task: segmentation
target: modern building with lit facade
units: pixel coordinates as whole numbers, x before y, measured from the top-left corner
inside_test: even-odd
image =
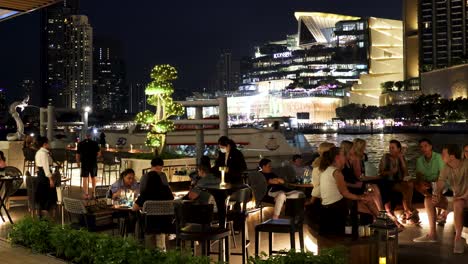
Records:
[[[466,33],[468,29],[468,2],[460,0],[445,1],[439,0],[404,0],[403,12],[405,36],[404,40],[405,48],[405,79],[413,83],[419,82],[422,94],[432,94],[437,93],[446,98],[468,97],[468,50],[468,37]]]
[[[380,105],[382,93],[381,83],[388,81],[398,81],[403,79],[403,54],[402,21],[370,17],[365,18],[315,12],[311,13],[296,12],[295,16],[298,22],[298,30],[297,34],[287,36],[286,40],[269,42],[255,48],[255,53],[250,59],[242,64],[242,83],[236,93],[219,93],[228,97],[228,112],[232,120],[246,121],[260,118],[286,116],[297,118],[298,123],[319,123],[329,121],[336,116],[335,109],[348,103],[372,105]]]
[[[65,79],[66,87],[64,92],[59,95],[63,96],[65,104],[64,107],[74,109],[82,109],[86,106],[93,106],[93,31],[91,26],[88,21],[88,17],[83,15],[73,15],[66,22],[66,37],[65,41],[67,54],[66,55]]]

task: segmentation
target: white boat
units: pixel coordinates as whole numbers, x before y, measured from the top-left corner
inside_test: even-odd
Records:
[[[289,144],[283,134],[278,130],[274,130],[270,128],[261,129],[251,128],[229,128],[228,135],[239,147],[243,154],[248,164],[248,168],[255,168],[260,158],[266,157],[276,161],[279,160],[283,161],[291,159],[292,155],[301,153],[298,149]],[[145,144],[146,137],[146,133],[130,133],[126,130],[121,132],[115,130],[109,131],[104,130],[107,143],[112,146],[116,144],[119,139],[124,138],[126,143],[126,148],[129,148],[130,144],[135,148],[139,145],[141,146]],[[195,145],[196,137],[196,130],[179,130],[168,133],[166,140],[167,146],[187,146]],[[219,137],[219,129],[204,129],[204,141],[206,145],[217,145]]]

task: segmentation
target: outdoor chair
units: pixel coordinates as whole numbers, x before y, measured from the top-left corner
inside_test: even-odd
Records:
[[[192,250],[194,251],[194,241],[199,241],[202,251],[202,255],[208,256],[214,253],[210,251],[210,241],[218,241],[219,249],[218,255],[219,257],[219,261],[223,261],[223,254],[224,254],[226,262],[229,262],[229,230],[225,228],[221,228],[217,226],[212,226],[213,214],[213,204],[199,204],[191,202],[183,202],[185,203],[176,204],[175,208],[176,220],[176,242],[178,247],[180,247],[182,241],[191,241]],[[223,240],[226,246],[223,253]]]
[[[35,199],[35,189],[36,191],[38,180],[37,182],[37,177],[32,177],[28,171],[26,171],[26,183],[28,199],[28,210],[31,214],[32,217],[34,217],[36,213],[36,211],[39,207]]]
[[[143,235],[158,234],[172,234],[176,233],[175,225],[153,224],[154,223],[158,223],[158,219],[167,220],[163,222],[169,222],[173,223],[175,216],[175,212],[174,208],[176,203],[177,204],[181,202],[178,200],[171,200],[167,201],[146,201],[143,205],[141,212],[142,218],[141,217],[142,223],[141,227]]]
[[[249,214],[247,206],[248,202],[252,199],[252,190],[249,188],[243,188],[233,194],[234,199],[235,203],[232,209],[227,212],[227,220],[230,224],[232,226],[234,222],[237,222],[240,228],[241,228],[240,232],[241,236],[241,249],[242,249],[241,253],[231,253],[231,255],[242,255],[242,263],[246,263],[248,256],[248,247],[250,243],[246,239],[248,230],[246,230],[245,225]],[[234,248],[236,248],[236,242],[235,237],[233,232],[232,234],[234,242]]]
[[[67,197],[63,197],[63,205],[65,209],[68,213],[69,219],[72,227],[78,229],[82,227],[86,227],[90,231],[99,231],[103,230],[112,229],[112,234],[114,234],[114,229],[116,226],[113,220],[112,210],[102,209],[104,210],[97,210],[91,213],[81,200]],[[79,222],[72,222],[72,215],[77,216]]]
[[[79,169],[78,165],[76,162],[76,151],[72,151],[68,150],[66,152],[66,161],[64,171],[65,177],[70,178],[70,186],[72,182],[73,172],[74,169]],[[82,187],[82,183],[80,179],[80,187]]]
[[[260,245],[260,232],[264,232],[268,233],[269,255],[273,253],[280,253],[280,251],[273,251],[273,233],[289,233],[290,237],[291,249],[295,249],[295,233],[298,232],[299,233],[299,237],[301,252],[304,252],[304,237],[303,230],[304,214],[304,210],[305,196],[300,198],[292,199],[287,199],[286,202],[285,215],[290,218],[284,219],[271,219],[264,222],[260,224],[255,227],[255,239],[256,243],[255,248],[255,255],[258,256]]]
[[[23,174],[18,168],[11,166],[6,166],[3,172],[5,176],[9,176],[14,178],[13,181],[4,183],[8,186],[8,193],[5,194],[5,204],[8,209],[10,208],[10,202],[13,201],[26,201],[28,200],[27,193],[27,189],[21,189],[21,185],[22,186],[24,181],[22,176]]]
[[[260,211],[260,222],[263,222],[263,207],[274,207],[275,202],[273,197],[267,196],[268,189],[268,185],[266,180],[263,174],[257,170],[253,172],[249,173],[248,177],[249,185],[253,191],[253,195],[255,199],[256,206]]]
[[[112,198],[112,194],[110,189],[110,185],[103,185],[101,186],[96,186],[95,189],[95,193],[94,195],[96,199],[108,198]]]
[[[23,148],[24,161],[23,164],[23,173],[29,172],[30,174],[34,175],[36,166],[35,165],[35,158],[36,150],[29,148]]]
[[[115,154],[111,152],[103,152],[102,157],[102,161],[103,167],[102,174],[103,184],[111,184],[111,175],[114,174],[116,179],[120,178],[119,177],[120,172],[121,168],[121,161],[118,155]]]

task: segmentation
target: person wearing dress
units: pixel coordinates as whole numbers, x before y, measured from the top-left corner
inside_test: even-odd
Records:
[[[345,199],[358,201],[358,211],[364,213],[375,215],[377,214],[377,209],[366,194],[357,195],[350,192],[347,187],[342,172],[341,172],[345,164],[346,160],[344,152],[337,147],[333,147],[324,153],[319,166],[320,172],[320,185],[319,185],[322,204],[323,208],[320,220],[320,232],[323,234],[344,234],[345,223],[348,215],[348,203]]]

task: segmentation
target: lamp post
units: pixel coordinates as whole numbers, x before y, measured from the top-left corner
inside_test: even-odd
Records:
[[[90,111],[91,113],[91,107],[89,106],[85,106],[83,110],[84,110],[83,121],[84,125],[83,123],[82,135],[82,139],[84,139],[86,135],[88,128],[88,116]]]

